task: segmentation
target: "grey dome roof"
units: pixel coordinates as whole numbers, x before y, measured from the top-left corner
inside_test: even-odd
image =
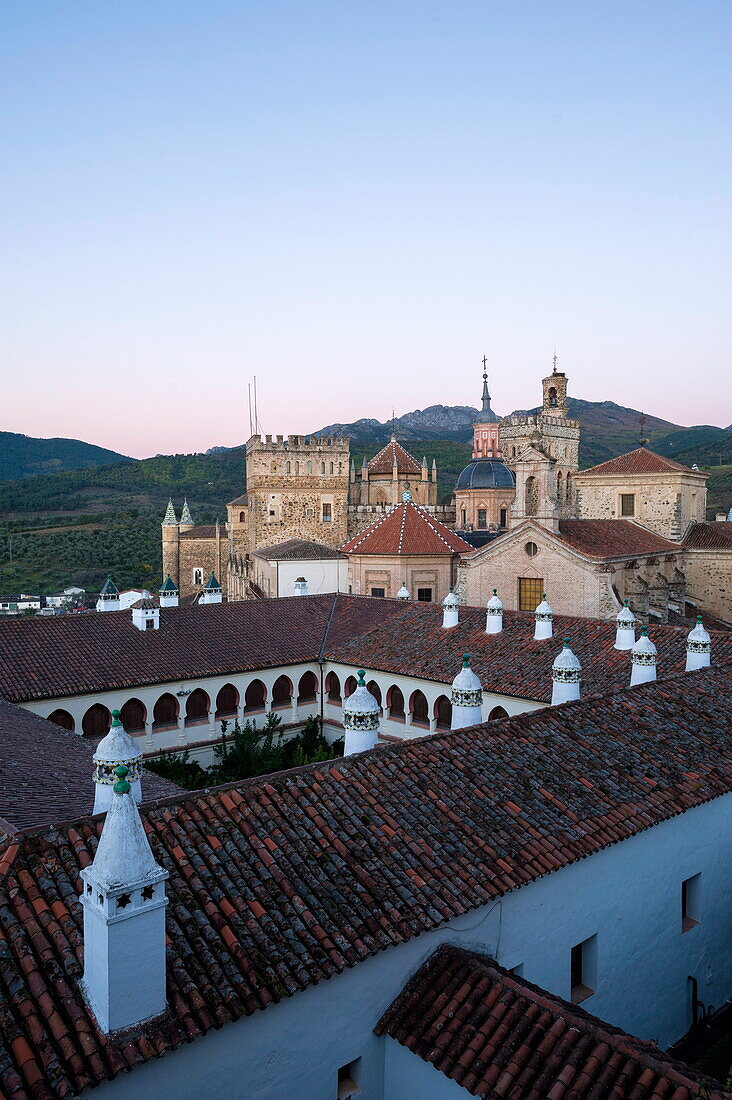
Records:
[[[474,460],[463,469],[458,478],[455,489],[460,490],[475,488],[499,488],[512,489],[516,486],[513,475],[502,459],[492,458],[483,458]]]

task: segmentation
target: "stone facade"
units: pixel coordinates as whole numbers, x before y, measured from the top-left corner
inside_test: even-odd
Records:
[[[689,470],[668,471],[662,473],[610,474],[604,473],[580,472],[575,479],[576,500],[579,514],[582,518],[595,519],[630,518],[666,538],[680,541],[690,522],[704,522],[706,511],[706,475]]]
[[[215,525],[203,527],[188,525],[163,525],[163,576],[169,574],[178,583],[181,599],[201,592],[213,571],[220,581],[225,597],[227,593],[227,577],[230,554],[229,533],[226,526]]]
[[[689,597],[702,610],[708,611],[724,622],[732,625],[732,547],[725,549],[720,547],[709,549],[686,547],[684,551],[684,568],[686,576]]]
[[[445,598],[456,579],[457,555],[453,558],[448,555],[436,556],[379,556],[376,560],[373,556],[350,554],[348,566],[349,589],[353,594],[378,595],[394,598],[403,584],[407,586],[413,600],[420,598],[439,603]]]

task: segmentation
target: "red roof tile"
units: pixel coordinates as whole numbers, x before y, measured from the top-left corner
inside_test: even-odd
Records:
[[[422,468],[420,463],[411,455],[395,440],[392,440],[374,456],[368,464],[369,474],[391,474],[396,459],[398,473],[420,476]]]
[[[598,560],[604,560],[645,555],[680,553],[680,544],[672,542],[632,521],[621,519],[581,519],[577,520],[559,520],[559,538],[573,549],[586,556]]]
[[[686,533],[683,542],[684,548],[695,549],[719,549],[728,550],[732,549],[732,522],[726,521],[694,524]]]
[[[694,470],[675,461],[660,455],[643,447],[638,448],[592,467],[580,471],[574,476],[581,477],[588,475],[613,475],[653,473],[684,472],[704,478],[709,476],[700,471]]]
[[[501,1100],[507,1096],[533,1100],[570,1095],[575,1100],[641,1097],[701,1097],[716,1100],[732,1095],[716,1082],[666,1055],[656,1044],[636,1038],[505,970],[486,956],[445,944],[420,968],[377,1025],[376,1034],[388,1035],[482,1100]]]
[[[363,555],[419,555],[432,556],[474,552],[474,548],[434,518],[420,506],[410,502],[404,501],[350,540],[341,548],[342,552]]]
[[[142,815],[156,859],[168,870],[168,1012],[128,1034],[101,1034],[78,989],[83,965],[79,870],[94,856],[102,823],[101,817],[19,836],[0,859],[0,1034],[0,1093],[19,1099],[75,1095],[121,1071],[317,983],[390,946],[404,942],[528,882],[732,790],[732,680],[712,669],[522,715],[498,723],[420,739],[147,806]],[[507,810],[508,801],[520,806],[521,816]]]

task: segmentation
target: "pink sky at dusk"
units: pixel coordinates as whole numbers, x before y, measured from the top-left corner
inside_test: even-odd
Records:
[[[575,397],[615,401],[682,424],[731,424],[730,374],[730,73],[727,56],[732,10],[724,2],[510,3],[297,3],[123,4],[6,6],[3,17],[0,118],[4,154],[0,185],[4,430],[80,438],[138,457],[243,443],[248,435],[247,382],[257,374],[263,431],[307,433],[331,422],[396,415],[435,403],[479,405],[481,357],[487,354],[493,406],[500,413],[536,404],[555,346]]]

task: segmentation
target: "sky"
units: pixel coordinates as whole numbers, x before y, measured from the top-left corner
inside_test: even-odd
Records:
[[[0,307],[1,429],[37,435],[81,438],[138,457],[240,444],[249,436],[247,385],[256,374],[262,431],[305,434],[332,422],[396,415],[436,403],[479,405],[483,354],[487,356],[493,407],[502,414],[537,404],[555,347],[574,397],[613,401],[683,424],[730,424],[732,99],[732,7],[727,0],[509,0],[256,0],[0,1]]]

